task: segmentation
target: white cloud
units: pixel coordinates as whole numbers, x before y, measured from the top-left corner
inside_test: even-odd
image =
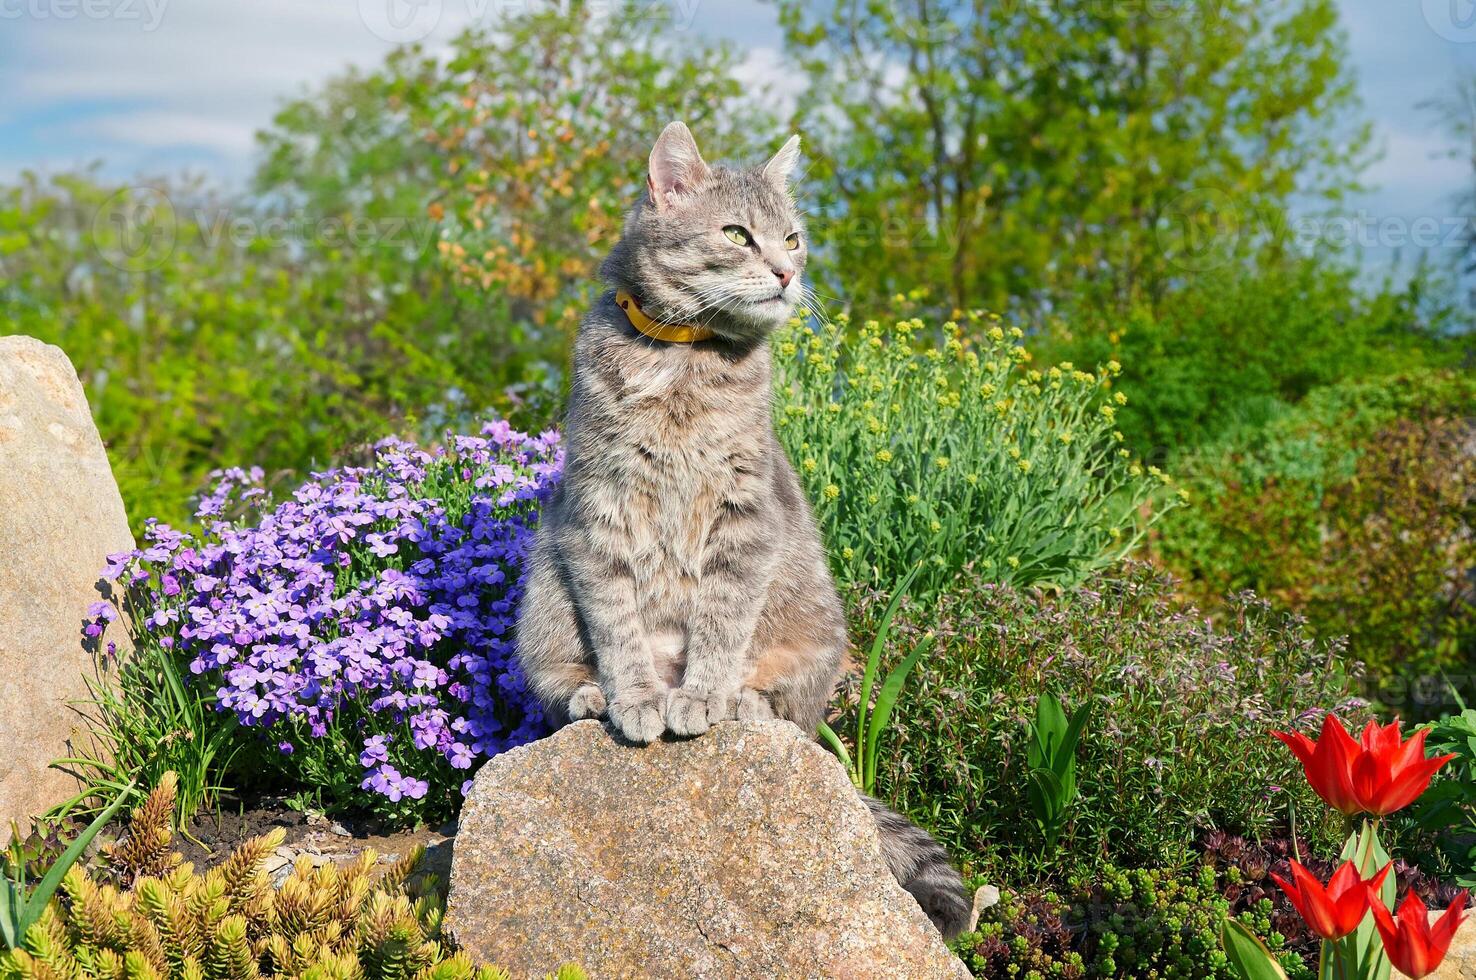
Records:
[[[200,115],[182,111],[149,110],[111,115],[87,126],[87,131],[106,140],[136,144],[151,148],[189,147],[213,151],[226,156],[248,156],[254,147],[255,126],[248,122],[211,115]]]
[[[436,51],[472,22],[493,24],[502,15],[550,0],[254,0],[250,4],[223,0],[0,0],[0,90],[21,95],[5,101],[11,129],[0,129],[0,166],[9,171],[36,164],[63,166],[104,158],[110,172],[123,176],[135,169],[167,170],[171,161],[203,163],[221,176],[238,179],[249,173],[254,131],[267,125],[281,101],[352,66],[373,67],[395,47],[395,39],[413,39]],[[665,0],[678,22],[705,35],[769,41],[750,50],[751,67],[780,81],[785,99],[792,99],[794,70],[780,71],[774,10],[757,0]]]
[[[1444,153],[1451,148],[1450,140],[1441,133],[1422,130],[1385,128],[1384,155],[1368,172],[1367,180],[1381,189],[1395,211],[1425,210],[1429,214],[1431,208],[1438,210],[1442,196],[1461,187],[1471,176],[1469,165],[1461,160],[1448,158]]]

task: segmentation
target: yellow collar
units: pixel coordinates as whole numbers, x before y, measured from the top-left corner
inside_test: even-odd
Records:
[[[635,297],[624,290],[617,290],[616,295],[616,302],[625,313],[633,327],[643,334],[656,340],[674,343],[689,343],[710,339],[716,336],[716,332],[706,326],[690,324],[666,324],[658,322],[644,313]]]

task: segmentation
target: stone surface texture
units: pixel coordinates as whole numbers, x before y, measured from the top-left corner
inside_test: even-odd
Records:
[[[107,555],[134,546],[119,492],[75,370],[62,350],[25,336],[0,336],[0,743],[0,829],[38,813],[63,800],[76,783],[49,763],[70,753],[87,729],[72,702],[89,696],[83,679],[93,672],[93,658],[82,646],[82,629],[89,605],[101,597],[96,588]],[[124,647],[127,638],[116,624],[107,638]]]
[[[538,742],[498,755],[480,770],[462,813],[452,866],[447,924],[456,941],[478,961],[498,965],[518,977],[540,977],[563,962],[577,962],[596,978],[968,978],[968,971],[946,947],[912,897],[898,886],[881,859],[875,825],[837,761],[788,722],[723,723],[699,738],[638,747],[620,743],[598,722],[584,720]]]

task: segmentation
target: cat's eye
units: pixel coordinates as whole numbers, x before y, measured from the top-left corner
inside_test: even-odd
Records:
[[[752,243],[752,238],[748,231],[742,227],[737,225],[729,225],[722,229],[727,238],[738,245],[746,247]]]
[[[798,233],[793,233],[785,239],[788,250],[793,251],[798,249],[800,245],[800,237]]]

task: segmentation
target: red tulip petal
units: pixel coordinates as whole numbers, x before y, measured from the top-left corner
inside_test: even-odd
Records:
[[[1315,918],[1315,911],[1309,907],[1304,895],[1294,882],[1290,883],[1275,873],[1270,873],[1270,876],[1286,895],[1288,899],[1310,929],[1316,931],[1313,925]]]
[[[1442,958],[1448,950],[1455,933],[1465,918],[1467,898],[1467,893],[1463,891],[1457,895],[1445,912],[1430,928],[1429,940],[1432,947],[1437,950]]]
[[[1361,731],[1359,741],[1362,752],[1377,752],[1382,744],[1387,741],[1385,729],[1377,724],[1376,720],[1370,719]]]
[[[1390,755],[1390,765],[1396,772],[1402,767],[1424,759],[1425,755],[1424,747],[1427,734],[1426,730],[1419,730],[1409,740],[1398,746]]]
[[[1384,904],[1382,898],[1376,889],[1370,884],[1368,891],[1368,903],[1370,911],[1373,915],[1376,927],[1387,949],[1398,944],[1398,929],[1393,917],[1389,910]]]
[[[1301,901],[1300,905],[1292,899],[1310,930],[1322,938],[1332,940],[1340,939],[1346,932],[1340,930],[1333,906],[1321,882],[1304,867],[1293,859],[1291,867]]]
[[[1285,744],[1305,767],[1310,766],[1314,756],[1315,746],[1313,742],[1304,735],[1298,732],[1271,731],[1271,734]]]
[[[1413,803],[1428,787],[1433,776],[1454,754],[1428,759],[1422,759],[1400,770],[1395,770],[1390,784],[1382,788],[1377,801],[1361,800],[1374,813],[1381,815],[1392,813]]]
[[[1418,980],[1432,972],[1439,964],[1442,954],[1436,954],[1431,947],[1428,923],[1428,912],[1419,896],[1411,890],[1399,907],[1397,919],[1397,936],[1392,944],[1385,938],[1385,950],[1394,966],[1413,980]]]
[[[1312,766],[1308,767],[1308,778],[1315,791],[1333,807],[1347,814],[1357,813],[1363,808],[1353,786],[1351,775],[1354,762],[1363,755],[1358,743],[1353,740],[1336,716],[1330,713],[1325,716],[1321,734],[1317,742]]]
[[[1407,892],[1398,910],[1398,916],[1402,923],[1408,914],[1414,924],[1428,926],[1428,910],[1419,895],[1412,889]]]
[[[1393,868],[1393,861],[1388,861],[1385,866],[1372,877],[1365,882],[1366,886],[1372,893],[1377,894],[1381,889],[1385,879],[1391,872]],[[1382,900],[1378,903],[1382,906]]]
[[[1384,796],[1388,791],[1391,780],[1391,774],[1384,760],[1376,754],[1365,752],[1356,759],[1351,768],[1351,776],[1352,792],[1361,809],[1377,813]]]
[[[1367,913],[1368,903],[1368,888],[1379,888],[1388,866],[1370,882],[1363,882],[1359,870],[1351,861],[1346,861],[1332,875],[1327,886],[1327,893],[1333,904],[1336,932],[1345,935],[1356,930]]]
[[[1334,873],[1329,880],[1326,887],[1327,893],[1336,900],[1340,898],[1350,890],[1361,892],[1363,884],[1358,868],[1350,859],[1344,862]]]

